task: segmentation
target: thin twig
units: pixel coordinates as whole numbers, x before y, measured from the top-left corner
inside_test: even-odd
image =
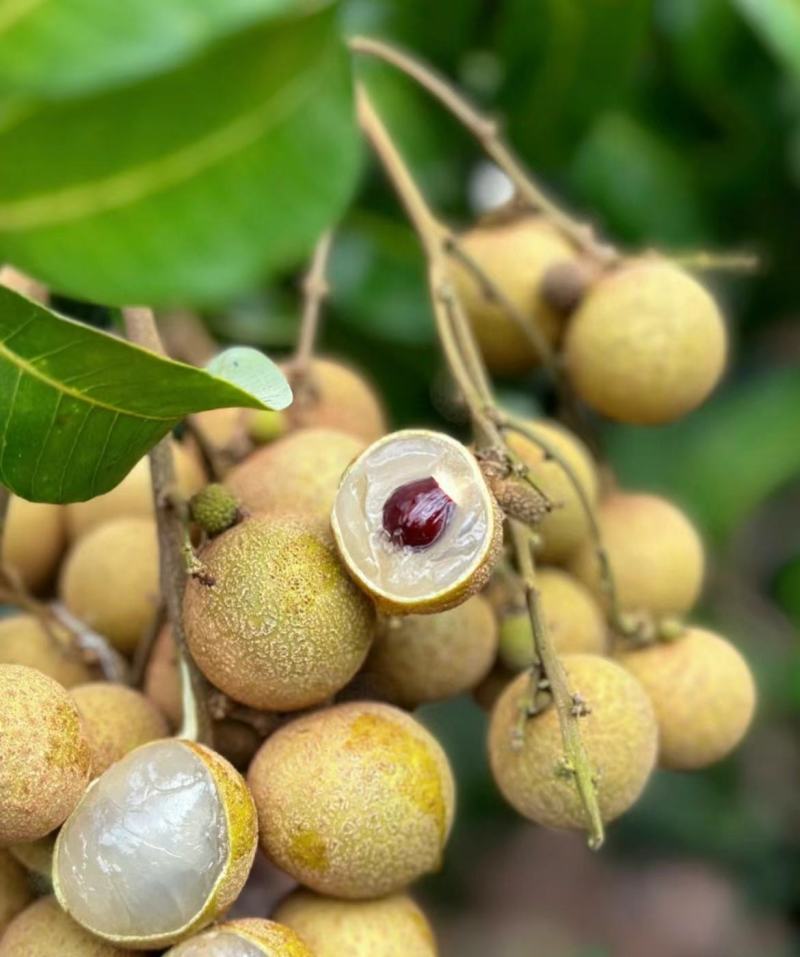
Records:
[[[305,375],[310,363],[316,346],[323,305],[329,293],[329,286],[326,275],[329,256],[333,237],[331,231],[327,231],[319,239],[315,247],[308,271],[303,280],[303,310],[297,347],[291,362],[292,369],[296,374]]]
[[[130,668],[124,656],[113,647],[106,637],[92,629],[71,613],[67,607],[58,601],[45,608],[56,622],[71,634],[74,646],[81,654],[84,660],[98,665],[104,677],[109,681],[126,684],[130,683]]]

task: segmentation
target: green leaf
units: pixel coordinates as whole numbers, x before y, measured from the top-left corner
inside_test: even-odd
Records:
[[[311,3],[288,0],[167,0],[127,0],[123,3],[110,3],[105,0],[0,0],[0,94],[22,93],[45,97],[73,95],[125,82],[181,62],[219,38],[257,20],[295,12],[307,12]]]
[[[293,265],[306,256],[320,232],[334,221],[347,203],[358,171],[359,145],[352,114],[349,63],[331,10],[238,35],[188,66],[113,93],[20,111],[0,123],[0,257],[74,297],[114,304],[212,303],[252,286],[265,272]]]
[[[220,407],[284,408],[291,400],[291,391],[276,366],[264,356],[256,357],[253,350],[230,350],[215,359],[209,372],[166,359],[108,334],[57,315],[6,288],[0,286],[0,482],[20,496],[33,501],[62,502],[84,500],[112,489],[151,447],[189,413]]]
[[[795,0],[734,0],[734,4],[776,57],[798,76],[800,76],[800,4]]]

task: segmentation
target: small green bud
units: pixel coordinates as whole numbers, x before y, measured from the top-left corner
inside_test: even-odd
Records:
[[[192,497],[189,503],[191,517],[198,524],[210,535],[218,535],[233,525],[240,519],[239,504],[233,494],[225,487],[218,483],[213,483],[206,486]]]

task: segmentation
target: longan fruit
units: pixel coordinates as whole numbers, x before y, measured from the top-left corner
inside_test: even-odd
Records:
[[[554,344],[561,330],[561,320],[555,311],[548,306],[541,296],[542,281],[549,268],[558,263],[574,258],[573,248],[554,227],[541,217],[528,215],[511,222],[477,225],[460,237],[462,247],[479,265],[521,315],[529,322],[536,325],[545,339]],[[489,369],[497,375],[517,375],[528,371],[539,363],[540,357],[532,346],[530,340],[501,306],[488,300],[473,274],[465,266],[457,265],[452,272],[455,286]]]
[[[155,519],[140,517],[121,517],[94,528],[74,543],[62,567],[60,581],[60,594],[67,608],[79,619],[104,636],[122,653],[131,654],[156,615],[159,587],[159,557]]]
[[[565,362],[569,377],[579,397],[595,410],[617,421],[646,425],[665,423],[681,417],[701,404],[720,379],[726,362],[727,339],[724,321],[711,295],[687,272],[661,257],[651,256],[629,261],[602,278],[592,287],[568,324],[564,348]]]
[[[255,918],[244,918],[219,924],[208,930],[177,945],[166,953],[165,957],[263,957],[316,957],[292,929],[270,920]]]
[[[8,850],[0,849],[0,936],[13,918],[25,908],[33,898],[33,889],[25,869]],[[0,954],[3,946],[0,942]]]
[[[728,755],[742,740],[752,720],[756,703],[755,682],[746,661],[732,644],[714,632],[691,626],[678,638],[619,654],[618,661],[640,681],[652,701],[659,727],[659,761],[662,767],[674,770],[692,770],[707,767]]]
[[[349,702],[299,717],[270,736],[253,759],[247,779],[258,810],[261,847],[276,865],[318,893],[349,899],[373,898],[396,892],[423,874],[438,869],[454,814],[454,782],[445,753],[427,730],[409,715],[389,705],[372,702]]]
[[[462,604],[438,614],[381,618],[374,643],[363,669],[365,673],[376,678],[385,689],[390,700],[409,708],[425,702],[439,700],[460,694],[472,688],[486,676],[494,660],[497,648],[497,623],[490,605],[482,596],[475,595]]]
[[[548,457],[541,447],[523,435],[512,432],[507,437],[509,448],[529,467],[531,479],[553,505],[553,510],[541,520],[535,529],[542,540],[537,552],[542,562],[561,563],[587,538],[589,527],[587,516],[571,478],[556,460]],[[530,420],[527,425],[561,456],[571,468],[590,503],[595,504],[598,492],[598,480],[596,470],[589,451],[578,437],[557,423],[541,420]]]
[[[50,633],[34,615],[16,614],[0,620],[0,663],[23,665],[37,669],[55,680],[66,688],[89,681],[91,677],[89,669],[83,661],[79,652],[70,646],[70,635],[64,628],[53,622]]]
[[[437,957],[438,951],[433,931],[424,913],[408,895],[400,894],[369,901],[348,901],[331,899],[299,888],[281,902],[274,915],[276,920],[294,929],[311,948],[315,957]]]
[[[24,666],[0,664],[0,845],[37,840],[61,824],[76,805],[88,781],[91,761],[90,749],[82,730],[78,710],[65,689],[43,673]]]
[[[656,762],[658,731],[652,704],[641,685],[631,674],[614,662],[596,655],[574,654],[562,657],[571,692],[581,695],[590,712],[580,719],[581,738],[596,777],[597,800],[603,821],[609,822],[633,805],[646,785]],[[493,776],[503,796],[519,813],[541,825],[552,828],[581,829],[586,826],[586,815],[573,777],[564,767],[564,750],[557,712],[552,704],[524,722],[522,747],[515,747],[515,733],[520,717],[520,704],[529,689],[529,676],[523,672],[502,693],[491,715],[489,731],[489,755]]]
[[[177,651],[169,625],[164,625],[159,632],[154,645],[145,671],[144,692],[168,719],[171,726],[176,729],[182,721],[182,701],[181,682]]]
[[[40,899],[31,904],[13,920],[0,941],[0,957],[134,957],[135,951],[118,948],[93,936],[63,911],[53,897],[49,896]]]
[[[50,581],[60,561],[66,542],[64,511],[63,506],[28,501],[17,496],[11,496],[2,544],[2,560],[10,569],[18,574],[26,588],[39,593]]]
[[[642,493],[615,492],[601,502],[597,511],[600,535],[608,555],[620,608],[627,612],[647,612],[657,616],[681,615],[695,604],[702,588],[705,562],[703,546],[698,532],[676,505],[658,496]],[[607,606],[607,597],[601,584],[600,569],[593,543],[586,541],[572,557],[569,570],[591,590],[602,606]]]

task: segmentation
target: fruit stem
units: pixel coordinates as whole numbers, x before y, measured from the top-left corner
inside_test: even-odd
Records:
[[[548,683],[552,700],[557,712],[565,751],[566,766],[574,780],[588,818],[588,844],[593,849],[600,849],[604,840],[604,829],[596,795],[595,776],[582,739],[579,726],[581,716],[586,713],[584,704],[578,707],[578,699],[569,687],[566,672],[551,643],[541,613],[538,598],[536,570],[533,555],[532,533],[529,527],[513,519],[510,526],[520,574],[524,587],[532,627],[534,644],[534,659],[538,661]],[[535,665],[531,669],[531,703],[535,702],[538,689],[539,672]]]
[[[185,528],[188,518],[186,502],[178,495],[171,439],[166,435],[149,453],[153,497],[157,524],[161,589],[179,658],[182,694],[183,720],[177,736],[201,743],[211,744],[212,740],[212,728],[207,706],[207,686],[188,649],[183,623],[182,610],[186,579],[182,550]],[[160,355],[165,355],[152,311],[145,307],[131,307],[123,310],[127,335],[130,340]]]
[[[670,261],[690,270],[703,271],[719,271],[753,273],[759,270],[761,264],[758,255],[749,252],[735,253],[717,253],[701,250],[682,253],[673,253],[669,255]]]
[[[327,231],[320,236],[315,246],[310,265],[302,283],[303,297],[303,310],[297,347],[291,362],[293,372],[297,375],[304,376],[307,372],[317,341],[322,312],[322,307],[329,293],[329,286],[326,275],[333,235],[331,231]]]

